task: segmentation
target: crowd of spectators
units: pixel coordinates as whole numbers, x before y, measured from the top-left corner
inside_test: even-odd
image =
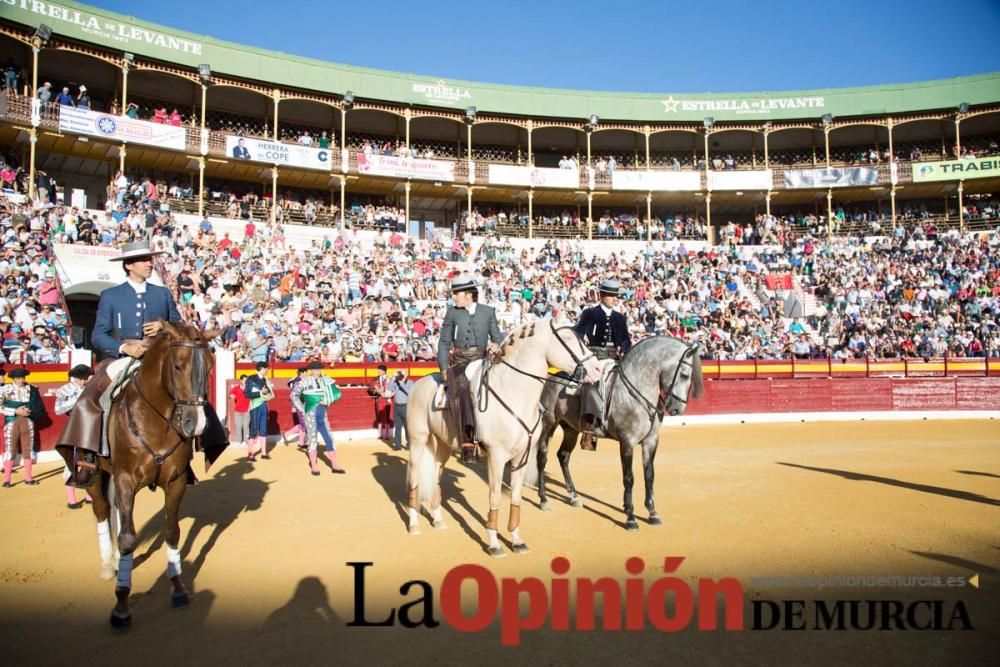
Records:
[[[920,226],[871,244],[855,239],[821,241],[811,236],[782,235],[764,247],[723,245],[698,252],[651,242],[638,253],[587,256],[580,241],[548,241],[533,250],[516,251],[507,239],[487,238],[475,253],[460,239],[449,246],[433,241],[416,241],[397,232],[363,240],[355,233],[335,234],[297,250],[276,239],[271,225],[249,223],[245,241],[217,237],[208,220],[197,231],[162,229],[158,239],[176,251],[161,269],[176,287],[185,316],[223,332],[219,342],[246,360],[394,361],[435,359],[438,329],[445,312],[448,280],[460,270],[471,269],[483,278],[481,300],[496,307],[500,321],[508,328],[532,318],[550,316],[570,322],[596,297],[596,286],[605,275],[615,275],[626,288],[622,309],[635,335],[672,334],[700,342],[705,357],[727,359],[806,357],[923,356],[947,350],[950,356],[982,356],[987,348],[1000,349],[996,324],[1000,303],[998,235],[961,235],[956,231],[929,240]],[[765,291],[763,277],[769,272],[794,272],[800,285],[815,293],[821,308],[804,319],[782,318],[783,294]]]
[[[64,363],[68,361],[70,330],[51,253],[51,239],[44,210],[28,202],[26,197],[12,193],[0,194],[0,358],[8,364],[17,365],[33,363]]]
[[[472,271],[483,278],[482,300],[495,307],[506,329],[532,318],[550,316],[570,322],[596,297],[596,285],[609,274],[619,278],[627,293],[621,305],[635,335],[672,334],[699,341],[706,358],[877,357],[980,356],[1000,349],[997,321],[1000,307],[1000,237],[997,232],[962,235],[956,230],[940,231],[916,208],[876,239],[819,236],[825,222],[806,218],[760,216],[752,223],[723,225],[718,246],[693,252],[681,243],[646,242],[640,249],[591,257],[579,239],[540,241],[533,249],[517,251],[502,235],[490,235],[476,245],[470,236],[449,240],[416,240],[393,227],[369,237],[348,229],[297,248],[287,243],[284,225],[243,215],[242,234],[218,233],[209,219],[187,224],[160,204],[171,187],[145,179],[117,177],[110,188],[107,211],[97,213],[61,205],[30,205],[16,194],[3,199],[0,322],[8,361],[59,359],[70,338],[49,253],[51,241],[113,245],[144,237],[173,251],[159,271],[176,292],[185,318],[224,331],[217,341],[245,360],[397,361],[434,359],[450,279],[459,271]],[[800,319],[783,318],[783,294],[764,289],[764,275],[775,272],[793,272],[798,285],[815,294],[819,308]],[[988,196],[970,203],[980,215],[995,215],[996,205]]]

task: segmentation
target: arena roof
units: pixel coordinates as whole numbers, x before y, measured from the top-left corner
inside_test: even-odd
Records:
[[[211,65],[212,71],[251,80],[340,95],[349,89],[360,98],[407,104],[458,109],[474,106],[480,111],[535,117],[584,118],[596,113],[601,119],[644,122],[701,121],[708,116],[724,121],[763,122],[769,120],[816,118],[828,113],[838,117],[881,115],[957,107],[959,103],[982,104],[1000,102],[1000,72],[943,80],[853,88],[713,94],[665,93],[625,93],[522,87],[434,78],[429,76],[353,67],[264,50],[176,30],[71,1],[0,0],[0,17],[34,28],[43,23],[53,28],[54,34],[194,68],[203,63]]]

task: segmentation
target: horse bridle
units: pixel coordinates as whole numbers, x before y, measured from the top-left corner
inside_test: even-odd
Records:
[[[166,459],[170,457],[183,442],[189,439],[175,422],[178,406],[202,408],[208,404],[205,398],[207,381],[207,367],[204,367],[204,373],[197,374],[194,383],[193,392],[195,399],[177,399],[171,391],[164,388],[165,393],[172,400],[172,404],[169,415],[164,415],[147,397],[137,382],[131,383],[138,395],[153,411],[162,420],[177,434],[178,440],[166,453],[161,454],[154,450],[139,430],[129,404],[125,402],[126,415],[129,428],[152,457],[159,468]],[[169,344],[166,360],[170,361],[170,350],[178,348],[185,348],[208,351],[209,347],[207,342],[176,341]],[[198,355],[193,358],[204,364],[205,355]],[[198,370],[198,362],[196,362],[194,370]]]
[[[666,390],[661,387],[658,393],[658,399],[655,406],[641,393],[629,379],[620,365],[615,367],[615,371],[631,396],[639,401],[645,406],[651,425],[650,429],[642,440],[644,440],[656,429],[658,422],[662,421],[668,401],[672,399],[686,407],[688,400],[688,396],[682,397],[676,394],[675,389],[681,368],[686,364],[693,370],[694,356],[699,350],[697,343],[693,343],[687,346],[675,368],[671,381]],[[608,391],[608,402],[609,404],[612,392]]]

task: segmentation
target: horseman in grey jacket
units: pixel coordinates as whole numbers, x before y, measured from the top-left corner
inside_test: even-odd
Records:
[[[441,328],[438,352],[439,367],[449,383],[449,403],[460,429],[463,458],[467,462],[475,459],[475,446],[476,438],[471,390],[464,368],[470,363],[495,352],[503,337],[499,329],[495,312],[492,307],[478,303],[478,285],[472,277],[458,277],[451,282],[453,304],[448,309]]]

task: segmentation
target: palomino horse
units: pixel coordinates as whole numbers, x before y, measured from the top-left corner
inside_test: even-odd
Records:
[[[600,363],[569,327],[558,327],[550,320],[542,320],[521,326],[508,334],[493,362],[484,362],[475,372],[471,385],[476,395],[476,418],[482,443],[488,454],[488,474],[490,493],[487,525],[488,553],[496,558],[505,554],[496,536],[504,465],[511,462],[511,508],[508,526],[513,551],[520,553],[528,550],[519,534],[520,504],[525,468],[532,446],[540,433],[539,399],[551,366],[572,374],[576,381],[594,382],[599,378]],[[439,384],[432,375],[418,381],[410,393],[408,420],[411,447],[408,470],[409,506],[409,530],[411,534],[419,533],[418,517],[421,502],[430,501],[432,523],[435,528],[443,528],[440,481],[444,465],[459,444],[457,429],[448,412],[434,405]]]
[[[204,333],[186,324],[164,322],[162,330],[145,353],[141,367],[111,407],[108,434],[111,457],[99,459],[99,471],[89,489],[97,522],[103,578],[111,578],[113,571],[111,534],[109,520],[113,501],[119,514],[120,524],[117,540],[119,553],[116,589],[117,602],[109,622],[117,629],[126,629],[131,623],[129,604],[134,549],[138,546],[133,516],[134,499],[137,491],[146,486],[164,488],[166,510],[164,538],[167,546],[167,573],[172,585],[172,603],[176,609],[189,605],[189,596],[181,580],[181,557],[178,549],[180,534],[178,515],[187,482],[187,468],[193,454],[192,440],[204,431],[207,421],[205,409],[208,381],[213,365],[209,342],[218,332]]]
[[[703,392],[703,375],[697,345],[689,345],[678,338],[657,336],[645,339],[634,346],[606,380],[606,411],[603,429],[596,434],[618,440],[623,475],[625,524],[627,531],[639,530],[633,511],[632,491],[634,478],[632,470],[633,446],[642,444],[645,484],[645,503],[651,525],[661,525],[662,521],[656,511],[654,501],[654,461],[658,445],[660,426],[665,413],[675,416],[683,413],[687,406],[689,396],[700,397]],[[583,506],[570,476],[569,461],[581,430],[579,395],[555,377],[546,383],[541,399],[544,409],[543,425],[535,464],[529,468],[527,479],[528,485],[537,485],[542,510],[548,510],[544,474],[549,442],[557,425],[562,425],[563,441],[557,455],[563,472],[570,504],[576,507]]]

